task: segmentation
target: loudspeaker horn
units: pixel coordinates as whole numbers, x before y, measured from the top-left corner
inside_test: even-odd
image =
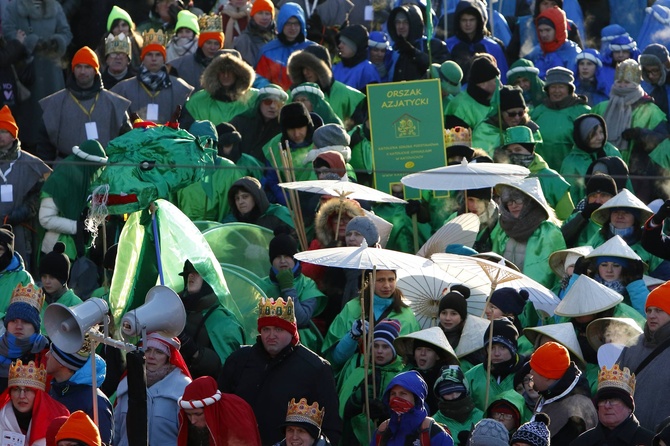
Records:
[[[150,289],[147,294],[144,304],[134,310],[130,311],[123,316],[121,323],[121,330],[125,336],[140,336],[144,327],[147,333],[156,331],[160,331],[167,336],[172,337],[177,336],[183,331],[186,321],[186,313],[180,297],[171,289],[165,286],[159,285]]]
[[[68,307],[62,304],[57,303],[53,303],[47,306],[44,316],[44,323],[46,332],[53,343],[60,349],[67,353],[73,354],[79,351],[82,347],[84,343],[86,333],[95,325],[103,321],[108,312],[108,305],[103,299],[97,298],[90,298],[82,303],[72,307]]]

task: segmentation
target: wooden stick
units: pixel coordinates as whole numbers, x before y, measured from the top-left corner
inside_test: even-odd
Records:
[[[308,246],[305,230],[305,226],[302,217],[302,211],[298,192],[295,190],[291,190],[294,202],[293,205],[297,216],[298,224],[296,227],[296,231],[302,250],[306,250]],[[284,152],[286,160],[287,172],[291,177],[291,181],[296,181],[294,165],[291,151],[287,141],[285,141],[285,150]]]
[[[370,423],[371,419],[370,417],[369,396],[368,387],[369,389],[369,357],[365,351],[363,354],[365,387],[364,391],[365,409],[368,432],[368,443],[371,441],[372,435]],[[362,341],[364,346],[367,346],[367,332],[365,329],[365,316],[364,293],[364,287],[362,287],[359,293],[362,327]]]
[[[375,321],[374,310],[374,288],[376,281],[376,264],[372,270],[372,274],[370,287],[370,302],[369,319],[370,335],[368,340],[369,344],[367,350],[367,354],[370,354],[372,357],[374,338],[373,334],[374,332]],[[376,389],[375,366],[374,360],[371,360],[371,369],[372,379],[373,395],[377,395]]]

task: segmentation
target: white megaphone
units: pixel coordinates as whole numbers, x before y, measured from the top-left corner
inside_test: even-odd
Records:
[[[121,323],[121,330],[124,335],[129,337],[136,336],[141,336],[143,329],[148,333],[150,332],[159,331],[170,337],[178,336],[184,329],[186,322],[186,312],[180,297],[171,289],[165,286],[159,285],[150,289],[146,296],[145,303],[134,310],[127,312],[123,317]]]
[[[47,306],[44,316],[44,323],[47,334],[53,343],[60,349],[67,353],[73,354],[81,349],[85,340],[85,336],[92,327],[103,321],[108,312],[108,305],[103,299],[97,298],[90,298],[82,303],[72,307],[68,307],[62,304],[54,303]]]

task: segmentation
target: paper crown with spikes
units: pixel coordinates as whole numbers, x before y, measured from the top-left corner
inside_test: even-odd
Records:
[[[122,33],[116,36],[111,33],[105,38],[105,56],[106,56],[112,53],[122,53],[131,56],[131,42],[129,37]]]
[[[211,13],[202,15],[198,19],[198,23],[201,33],[210,32],[218,33],[219,32],[223,32],[222,17],[218,14]]]
[[[10,301],[10,305],[19,302],[23,302],[28,304],[40,311],[41,311],[45,299],[44,294],[42,289],[30,284],[25,287],[19,283],[13,291],[12,296]]]
[[[445,143],[445,147],[449,147],[455,145],[464,145],[470,147],[471,145],[471,133],[470,129],[463,127],[458,126],[450,129],[445,129],[444,136]]]
[[[318,402],[314,402],[313,404],[309,405],[306,399],[302,397],[297,403],[293,397],[288,404],[288,408],[286,418],[286,423],[307,423],[312,425],[321,430],[321,427],[325,412],[325,408],[321,409],[320,410]]]
[[[622,371],[616,363],[610,370],[605,366],[602,367],[599,373],[598,380],[598,391],[605,388],[616,388],[624,391],[633,396],[635,390],[636,380],[635,375],[631,373],[629,369],[624,367]]]
[[[40,365],[39,368],[32,360],[25,365],[20,359],[10,365],[8,379],[8,387],[28,387],[44,391],[46,387],[46,379],[47,373],[44,365]]]
[[[270,317],[274,317],[279,318],[291,324],[296,324],[296,319],[294,309],[294,302],[290,296],[287,301],[284,301],[282,297],[275,300],[271,298],[262,298],[259,304],[259,319]]]
[[[165,47],[167,42],[167,35],[162,30],[158,30],[150,29],[142,33],[143,43],[143,48],[153,44],[158,45]]]

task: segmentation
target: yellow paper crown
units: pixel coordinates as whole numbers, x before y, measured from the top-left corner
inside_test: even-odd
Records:
[[[46,387],[46,370],[44,365],[37,366],[33,361],[31,361],[24,365],[20,359],[10,365],[8,379],[8,387],[28,387],[44,391]]]
[[[445,146],[448,147],[455,145],[465,145],[471,148],[471,133],[470,129],[463,127],[458,126],[451,129],[445,129],[444,137],[445,141]]]
[[[325,414],[325,408],[320,410],[318,402],[314,402],[310,406],[305,398],[301,398],[297,404],[294,398],[288,403],[287,417],[286,415],[286,422],[292,422],[307,423],[313,425],[319,429],[321,429],[322,422]]]
[[[117,37],[110,33],[105,40],[105,56],[106,56],[112,53],[122,53],[127,54],[130,58],[131,54],[131,43],[130,38],[123,33],[120,33]]]
[[[13,291],[10,302],[10,306],[13,303],[22,302],[26,303],[41,311],[45,297],[42,289],[35,287],[32,283],[24,287],[19,282]]]
[[[296,324],[296,320],[294,310],[294,302],[290,296],[286,302],[281,298],[277,298],[277,300],[270,298],[262,298],[259,304],[259,319],[266,317],[277,317],[286,321],[292,324]]]
[[[151,44],[156,44],[160,45],[164,47],[166,46],[167,39],[167,35],[161,30],[156,31],[156,30],[151,29],[142,33],[143,43],[143,48]]]
[[[622,371],[617,363],[610,370],[605,366],[603,366],[599,373],[598,380],[598,392],[603,388],[616,388],[621,389],[632,395],[634,394],[636,382],[635,375],[631,373],[629,369],[625,367]]]
[[[223,32],[222,19],[219,14],[209,13],[211,14],[204,14],[198,18],[198,23],[201,33],[210,32],[216,33]]]

